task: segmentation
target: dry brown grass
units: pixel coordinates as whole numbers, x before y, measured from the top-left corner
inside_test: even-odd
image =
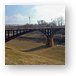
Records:
[[[65,64],[65,47],[60,45],[58,46],[50,47],[46,47],[44,43],[40,42],[42,43],[39,43],[35,41],[20,39],[16,38],[18,39],[16,39],[12,40],[6,43],[5,46],[5,64],[8,65],[20,65],[24,64],[22,65],[26,64],[30,64],[34,65],[34,64],[38,65],[42,64],[46,65],[44,64],[49,64],[56,65],[54,64],[61,65]],[[35,35],[36,34],[32,35],[32,37],[38,37]],[[26,34],[28,35],[26,36],[31,36],[31,35]]]
[[[60,65],[65,64],[65,53],[64,46],[59,46],[51,47],[47,48],[43,43],[38,43],[30,41],[28,41],[13,39],[15,40],[12,40],[6,43],[5,52],[5,64],[9,65],[10,63],[10,65],[17,64],[15,65],[20,64],[18,65],[25,64],[54,64],[52,65],[57,64],[59,64],[57,65],[62,64]]]

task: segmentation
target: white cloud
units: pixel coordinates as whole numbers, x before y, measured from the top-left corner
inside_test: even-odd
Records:
[[[23,20],[27,17],[25,16],[24,16],[18,13],[19,14],[15,14],[11,16],[6,16],[6,20],[10,19],[13,20]]]
[[[56,5],[57,6],[53,5],[42,5],[38,6],[35,6],[34,9],[36,10],[35,17],[35,18],[39,20],[40,19],[42,19],[48,22],[50,22],[51,18],[56,18],[62,16],[65,20],[65,7],[64,6]]]
[[[22,24],[27,23],[27,18],[29,17],[25,16],[24,16],[18,13],[19,14],[15,14],[11,16],[7,16],[5,17],[6,23],[6,24],[10,24],[8,23],[13,24],[11,23],[16,24],[20,24],[18,23]]]
[[[10,17],[12,20],[22,20],[26,18],[20,14],[16,14]]]

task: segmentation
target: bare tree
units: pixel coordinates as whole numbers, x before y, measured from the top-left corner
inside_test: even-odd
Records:
[[[38,21],[37,21],[39,25],[42,24],[40,25],[45,24],[46,25],[47,24],[44,20],[40,20]]]
[[[57,25],[60,26],[64,25],[64,23],[65,25],[64,20],[62,16],[60,17],[58,17],[57,20]]]

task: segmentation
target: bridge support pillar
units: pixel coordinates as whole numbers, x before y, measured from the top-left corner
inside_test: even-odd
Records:
[[[54,45],[54,40],[52,36],[51,38],[47,38],[46,46],[51,47],[55,46]]]

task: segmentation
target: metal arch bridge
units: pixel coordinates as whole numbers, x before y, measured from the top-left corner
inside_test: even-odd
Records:
[[[35,31],[40,31],[41,32],[46,36],[47,40],[46,45],[49,46],[54,46],[54,42],[53,37],[55,34],[60,34],[62,36],[63,34],[65,38],[65,26],[54,26],[53,28],[53,26],[49,28],[37,28],[33,29],[33,28],[26,29],[22,29],[10,30],[5,30],[5,42],[7,42],[21,35],[29,33]]]

